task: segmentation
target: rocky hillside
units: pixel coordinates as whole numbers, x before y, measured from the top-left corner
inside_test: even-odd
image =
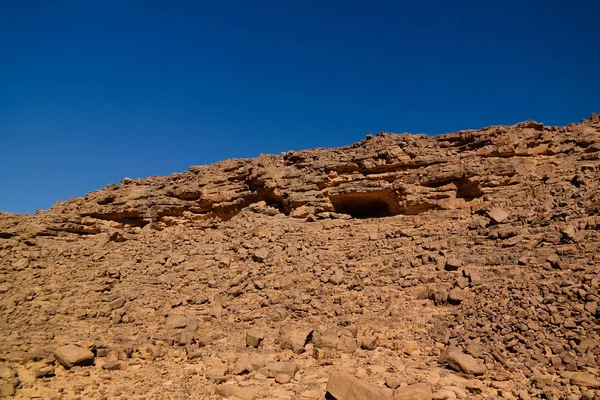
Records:
[[[299,151],[192,167],[185,173],[123,181],[32,215],[0,214],[0,397],[57,399],[391,399],[600,399],[600,116],[594,113],[589,119],[564,127],[548,127],[532,121],[436,136],[382,133],[342,148]]]

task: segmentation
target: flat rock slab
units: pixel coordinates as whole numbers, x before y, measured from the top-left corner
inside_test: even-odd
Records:
[[[258,397],[259,392],[259,388],[251,387],[241,387],[236,384],[220,384],[215,389],[215,394],[222,397],[227,398],[232,398],[246,400],[252,400]]]
[[[433,397],[431,388],[425,384],[415,384],[404,387],[400,387],[394,390],[393,395],[393,400],[432,400],[432,396]]]
[[[54,356],[57,361],[66,368],[69,369],[75,366],[81,366],[92,365],[94,362],[94,354],[90,350],[71,344],[72,345],[61,346],[54,352]]]
[[[328,394],[337,400],[392,400],[392,390],[390,389],[380,388],[368,382],[359,379],[347,373],[341,372],[334,372],[329,377],[326,390]]]
[[[486,370],[485,366],[481,362],[477,360],[473,357],[460,351],[456,350],[451,350],[446,353],[441,355],[440,360],[442,362],[447,362],[450,367],[456,371],[463,372],[467,374],[474,375],[476,376],[485,374]]]
[[[176,329],[185,328],[187,324],[187,318],[183,315],[176,315],[169,317],[166,322],[166,328],[169,329]]]
[[[488,212],[488,216],[492,219],[493,222],[498,223],[498,224],[503,222],[509,215],[506,211],[498,207],[494,207]]]
[[[289,362],[274,362],[269,364],[265,367],[259,370],[266,376],[270,378],[274,378],[280,374],[285,374],[293,378],[298,370],[298,365],[294,362],[287,361]]]
[[[580,373],[575,373],[571,376],[570,381],[572,385],[593,389],[600,389],[600,378],[596,377],[590,373],[584,372],[578,372]]]
[[[119,361],[117,360],[112,360],[105,362],[102,366],[102,368],[105,370],[117,370],[121,369],[121,365]]]

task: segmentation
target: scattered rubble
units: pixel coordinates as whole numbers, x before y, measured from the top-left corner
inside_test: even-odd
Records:
[[[0,214],[0,397],[63,399],[167,398],[244,399],[532,399],[592,399],[600,397],[600,180],[600,118],[596,113],[589,119],[564,127],[549,127],[530,121],[511,126],[497,126],[436,136],[382,133],[347,147],[289,152],[190,168],[186,173],[124,181],[79,198],[70,199],[34,215]]]

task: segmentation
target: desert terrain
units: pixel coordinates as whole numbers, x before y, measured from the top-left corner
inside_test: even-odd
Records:
[[[20,399],[334,399],[341,400],[406,399],[599,399],[600,391],[600,114],[561,128],[530,121],[436,136],[381,133],[342,148],[295,151],[249,159],[232,159],[167,176],[129,179],[27,216],[0,212],[0,397]]]

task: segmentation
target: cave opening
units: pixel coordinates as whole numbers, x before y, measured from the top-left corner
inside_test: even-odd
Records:
[[[391,196],[381,193],[350,193],[348,194],[336,195],[329,197],[334,208],[335,212],[349,215],[354,218],[378,218],[391,216],[398,214],[393,206],[394,202]]]

